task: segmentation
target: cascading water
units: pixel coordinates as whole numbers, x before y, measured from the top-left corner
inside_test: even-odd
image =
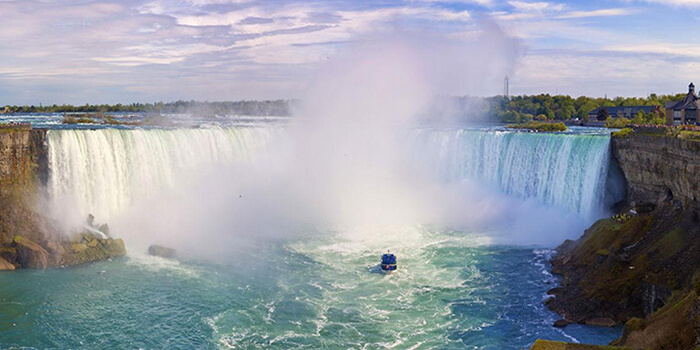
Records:
[[[255,158],[269,141],[283,132],[276,127],[162,130],[125,130],[113,129],[91,130],[51,130],[48,135],[50,176],[48,190],[55,207],[65,206],[68,202],[82,216],[92,213],[102,219],[109,220],[140,198],[147,198],[162,190],[185,186],[203,173],[217,165]],[[493,187],[505,194],[527,199],[533,199],[545,205],[562,208],[590,220],[600,217],[621,194],[607,192],[609,167],[609,137],[602,135],[568,134],[542,134],[502,131],[456,130],[419,130],[408,133],[406,148],[414,159],[437,171],[441,181],[448,183],[468,179]]]
[[[88,213],[92,213],[102,220],[109,220],[129,206],[136,199],[149,197],[161,190],[184,186],[215,166],[248,159],[260,150],[277,130],[276,128],[244,128],[179,129],[175,130],[129,130],[111,129],[89,130],[49,130],[48,135],[48,148],[49,172],[48,191],[55,208],[71,204],[82,217]]]
[[[413,134],[412,151],[439,172],[443,181],[452,182],[469,179],[494,187],[507,194],[527,199],[534,199],[545,205],[560,207],[580,215],[589,220],[598,218],[608,210],[609,205],[620,199],[621,195],[618,190],[608,191],[609,179],[609,152],[610,138],[606,135],[566,134],[543,134],[503,131],[458,130],[422,130]]]

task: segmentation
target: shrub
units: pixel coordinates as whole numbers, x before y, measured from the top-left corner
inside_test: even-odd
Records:
[[[533,121],[528,123],[518,124],[510,124],[505,126],[513,129],[526,129],[541,132],[555,132],[566,131],[567,129],[566,125],[561,122],[551,123],[553,122],[541,122]]]
[[[633,134],[633,129],[629,128],[623,128],[623,129],[613,132],[612,135],[614,137],[623,138],[627,138],[632,132]]]

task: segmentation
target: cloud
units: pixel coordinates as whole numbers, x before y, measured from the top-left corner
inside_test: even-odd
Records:
[[[642,0],[643,2],[672,6],[676,7],[687,6],[692,6],[690,7],[700,6],[700,0]]]
[[[682,44],[659,42],[653,43],[636,44],[616,45],[603,47],[603,50],[629,53],[650,54],[673,56],[680,56],[692,58],[700,58],[700,45],[694,44]]]
[[[318,66],[331,59],[359,37],[385,32],[399,27],[408,31],[434,31],[454,37],[471,38],[480,32],[479,18],[492,17],[510,34],[522,39],[533,52],[551,49],[568,50],[583,55],[589,51],[626,56],[637,65],[639,59],[672,60],[697,58],[694,44],[679,42],[672,30],[654,30],[651,38],[620,23],[627,16],[668,28],[663,18],[645,8],[651,3],[673,6],[668,11],[687,18],[685,7],[700,4],[700,0],[635,0],[635,8],[602,8],[562,1],[492,0],[389,0],[378,3],[347,0],[322,1],[210,0],[83,0],[68,1],[44,0],[0,1],[3,29],[0,34],[0,73],[0,82],[6,103],[149,102],[156,100],[193,99],[294,98]],[[615,64],[624,64],[621,57]],[[611,16],[621,17],[613,22]],[[537,78],[523,73],[529,79]]]
[[[415,0],[412,2],[419,3],[423,3],[446,4],[471,4],[489,8],[493,7],[495,4],[494,0]]]
[[[617,52],[606,50],[552,50],[532,51],[525,57],[511,82],[511,90],[515,93],[556,93],[577,96],[581,95],[596,96],[646,96],[651,93],[671,93],[682,92],[687,84],[688,76],[700,76],[700,66],[694,64],[693,59],[672,62],[666,57],[655,55],[636,55],[629,52]]]
[[[518,1],[512,0],[514,1],[508,1],[508,4],[513,7],[516,11],[523,12],[533,12],[556,11],[561,11],[566,7],[562,4],[547,2],[534,2]]]
[[[634,13],[634,9],[626,8],[613,8],[609,9],[604,9],[588,11],[574,11],[563,14],[556,18],[563,19],[572,19],[579,18],[598,17],[621,16],[628,15]]]

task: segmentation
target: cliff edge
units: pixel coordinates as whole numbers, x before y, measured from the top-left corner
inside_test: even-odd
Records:
[[[650,202],[655,203],[662,200],[679,200],[685,205],[696,205],[700,199],[700,141],[692,139],[684,139],[679,137],[670,130],[666,132],[645,132],[641,129],[628,134],[614,135],[611,140],[611,147],[614,158],[622,170],[627,181],[628,200],[638,202]]]

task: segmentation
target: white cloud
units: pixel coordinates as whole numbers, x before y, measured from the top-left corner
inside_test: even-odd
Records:
[[[642,1],[650,3],[654,3],[663,5],[676,6],[676,7],[683,6],[700,6],[700,0],[642,0]]]
[[[556,11],[562,11],[565,7],[563,4],[547,2],[534,2],[518,1],[514,0],[512,1],[508,1],[508,4],[513,7],[516,11],[521,12],[533,12]]]
[[[604,9],[588,11],[574,11],[563,14],[556,18],[563,19],[572,19],[579,18],[598,17],[621,16],[629,15],[635,11],[629,8],[613,8],[609,9]]]
[[[557,93],[575,96],[583,95],[594,96],[646,96],[651,93],[667,93],[682,92],[687,84],[688,76],[700,76],[700,66],[689,63],[671,64],[662,57],[652,57],[621,55],[612,55],[608,52],[589,51],[581,52],[572,51],[559,53],[533,54],[527,56],[511,80],[511,91],[516,94],[521,93]]]
[[[414,2],[434,3],[457,4],[473,4],[481,6],[490,8],[495,5],[494,0],[417,0]]]
[[[676,44],[672,43],[654,42],[656,43],[631,44],[608,46],[604,47],[602,50],[644,54],[654,54],[676,56],[683,56],[693,58],[700,58],[700,45],[694,44]]]

